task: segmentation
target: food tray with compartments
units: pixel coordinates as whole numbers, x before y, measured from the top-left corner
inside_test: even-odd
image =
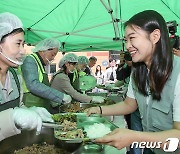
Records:
[[[104,127],[110,129],[110,131],[112,131],[117,128],[118,128],[117,126],[108,120],[107,119],[107,118],[97,115],[88,116],[84,113],[70,113],[71,114],[75,114],[77,118],[77,122],[76,120],[77,126],[77,130],[80,129],[82,130],[83,134],[82,136],[78,134],[76,134],[72,139],[70,134],[70,138],[65,137],[62,135],[68,132],[65,132],[61,129],[55,128],[54,130],[54,134],[56,138],[67,143],[72,143],[89,142],[93,142],[94,140],[94,138],[90,138],[86,136],[88,135],[84,131],[86,128],[95,124],[103,124]],[[69,114],[69,113],[61,113],[59,114],[64,115]],[[70,130],[71,132],[76,131],[76,129],[72,129],[74,130]],[[76,133],[79,132],[78,130]],[[98,130],[101,131],[103,130]],[[82,137],[79,137],[80,136]]]

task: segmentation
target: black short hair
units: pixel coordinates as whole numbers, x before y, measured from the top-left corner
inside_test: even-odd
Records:
[[[116,63],[116,59],[110,58],[109,61],[110,64],[114,59]]]
[[[89,61],[97,61],[97,58],[93,56],[92,55],[89,59]]]

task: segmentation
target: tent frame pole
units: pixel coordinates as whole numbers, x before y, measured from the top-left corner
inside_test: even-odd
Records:
[[[113,15],[113,11],[111,7],[110,2],[109,0],[108,1],[109,6],[106,5],[104,1],[105,0],[100,0],[103,5],[106,9],[110,15],[112,20],[114,30],[115,38],[112,40],[118,40],[120,37],[119,33],[117,32],[119,32],[118,23],[119,21],[116,19],[115,18]]]

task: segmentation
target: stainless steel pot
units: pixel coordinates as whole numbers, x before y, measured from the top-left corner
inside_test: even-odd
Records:
[[[55,146],[65,150],[71,153],[76,151],[81,145],[81,143],[67,143],[59,140],[54,137],[54,130],[53,128],[49,128],[43,127],[40,135],[36,135],[36,132],[34,131],[22,131],[22,133],[8,138],[0,142],[0,154],[10,154],[14,152],[14,151],[22,148],[26,146],[30,146],[33,144],[40,144],[44,142],[49,143],[47,144],[55,145]]]

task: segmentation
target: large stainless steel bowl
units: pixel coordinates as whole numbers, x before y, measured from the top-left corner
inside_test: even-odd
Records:
[[[40,144],[44,142],[48,143],[49,144],[55,145],[57,147],[64,149],[69,152],[75,152],[81,145],[81,143],[67,143],[59,140],[54,137],[54,129],[50,128],[43,127],[40,135],[36,135],[36,132],[34,131],[22,131],[22,133],[8,138],[0,142],[0,154],[10,154],[14,152],[14,151],[22,148],[26,146],[30,146],[33,144]]]

